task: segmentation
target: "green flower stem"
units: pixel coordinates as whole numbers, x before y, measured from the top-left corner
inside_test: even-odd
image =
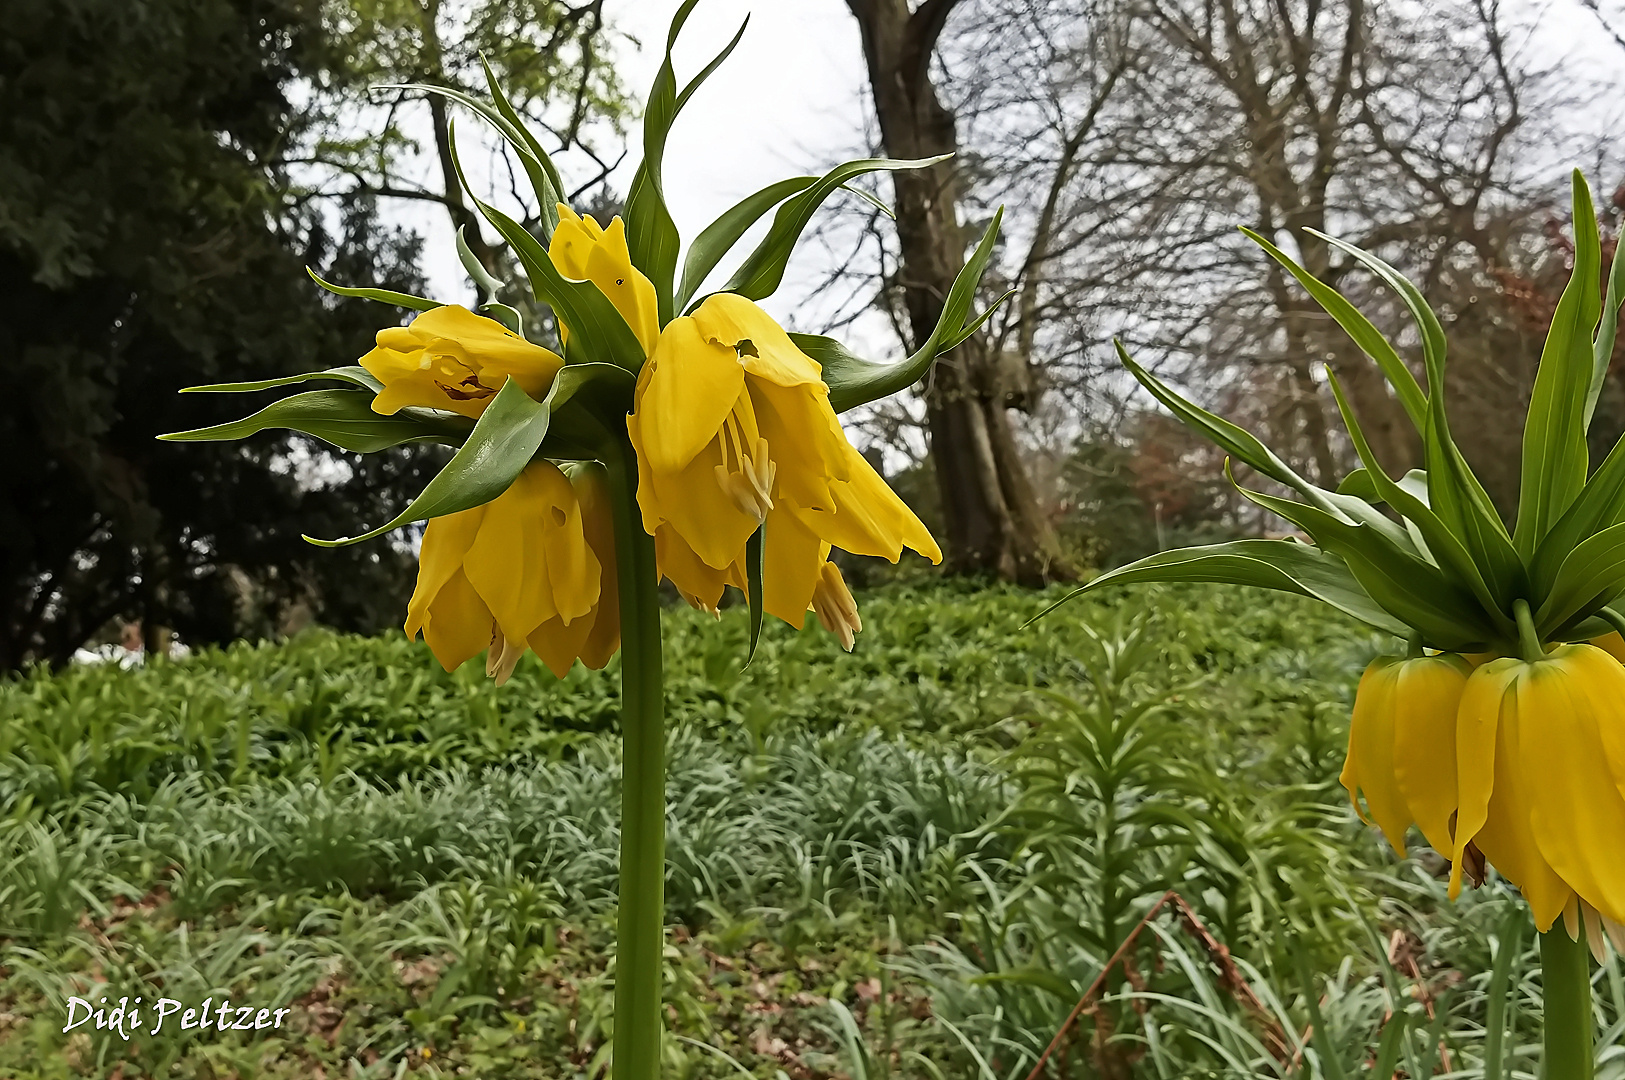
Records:
[[[1519,647],[1521,658],[1527,662],[1535,662],[1545,659],[1546,652],[1535,629],[1530,606],[1526,600],[1519,599],[1514,602],[1514,612],[1519,632]]]
[[[1560,922],[1550,930],[1540,935],[1544,1005],[1544,1031],[1543,1080],[1592,1080],[1594,1057],[1593,1048],[1594,1026],[1591,1004],[1589,958],[1583,935],[1579,941],[1571,940]]]
[[[621,620],[622,722],[622,808],[613,1044],[613,1080],[655,1080],[659,1076],[663,1022],[661,1009],[664,914],[663,896],[665,799],[662,661],[658,583],[653,539],[644,531],[636,502],[636,465],[630,447],[622,443],[605,457],[613,503]]]

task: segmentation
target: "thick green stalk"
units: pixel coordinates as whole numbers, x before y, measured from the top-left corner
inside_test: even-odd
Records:
[[[1571,940],[1560,921],[1551,930],[1540,935],[1544,1006],[1543,1030],[1544,1047],[1542,1080],[1592,1080],[1594,1057],[1593,1047],[1594,1023],[1591,1005],[1589,957],[1583,935],[1579,941]]]
[[[661,1009],[664,920],[663,894],[665,801],[662,658],[657,574],[653,540],[643,529],[635,498],[637,469],[630,448],[622,444],[606,461],[613,503],[621,621],[622,719],[622,807],[613,1048],[613,1080],[655,1080],[659,1076],[663,1022]]]

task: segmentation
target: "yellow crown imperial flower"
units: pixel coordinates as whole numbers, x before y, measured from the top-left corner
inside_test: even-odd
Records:
[[[1467,682],[1459,708],[1456,737],[1459,807],[1453,838],[1452,896],[1459,894],[1469,843],[1522,892],[1542,933],[1565,911],[1572,930],[1579,917],[1601,924],[1617,941],[1625,920],[1625,665],[1588,643],[1560,646],[1538,661],[1504,657],[1477,668]],[[1592,934],[1591,945],[1600,947],[1601,935]]]
[[[528,643],[561,678],[577,654],[561,655],[589,640],[602,593],[603,565],[588,539],[581,498],[557,465],[544,460],[530,463],[507,490],[489,503],[430,520],[423,534],[418,582],[409,604],[405,630],[414,639],[420,633],[448,672],[489,647],[487,673],[505,682]],[[603,525],[595,524],[592,530],[602,543]],[[594,512],[595,522],[605,516],[600,508]],[[593,643],[600,654],[604,642]],[[561,650],[559,642],[575,643]]]
[[[408,325],[385,328],[376,335],[377,346],[359,360],[362,366],[385,386],[372,401],[374,411],[388,416],[409,405],[447,410],[477,419],[510,375],[533,399],[543,397],[563,363],[558,354],[534,344],[491,319],[485,318],[457,305],[444,305],[421,313]]]
[[[764,610],[798,627],[811,606],[831,547],[896,561],[906,546],[938,563],[942,553],[920,521],[848,441],[831,406],[821,370],[759,306],[737,294],[719,293],[707,298],[691,316],[678,317],[666,326],[638,378],[628,430],[638,461],[638,499],[645,529],[655,538],[661,571],[697,606],[713,610],[724,584],[741,584],[746,542],[758,528],[764,529]]]
[[[1361,818],[1375,823],[1402,858],[1406,854],[1405,833],[1414,821],[1437,851],[1451,851],[1450,820],[1456,809],[1455,732],[1458,707],[1472,668],[1464,658],[1448,654],[1409,658],[1382,656],[1373,661],[1359,682],[1351,724],[1348,753],[1340,779]],[[1360,810],[1359,795],[1364,794],[1365,810]]]
[[[557,207],[561,218],[548,247],[549,258],[560,273],[571,279],[592,281],[620,313],[642,346],[646,356],[653,351],[659,333],[657,297],[654,286],[645,275],[632,265],[622,218],[614,217],[607,228],[600,226],[591,215],[580,215],[561,202]],[[568,341],[568,329],[560,322],[560,341]]]

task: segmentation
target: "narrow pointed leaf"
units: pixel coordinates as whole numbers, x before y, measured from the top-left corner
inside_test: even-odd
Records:
[[[1528,558],[1580,494],[1587,477],[1589,462],[1584,421],[1594,366],[1592,334],[1602,313],[1599,292],[1600,247],[1589,189],[1578,170],[1573,178],[1573,212],[1575,232],[1575,255],[1572,276],[1558,302],[1537,371],[1525,428],[1518,518],[1513,538],[1518,551]]]
[[[556,170],[543,152],[539,160],[540,147],[523,125],[511,122],[495,107],[458,90],[433,84],[403,84],[382,87],[388,89],[411,90],[440,96],[471,109],[493,126],[516,151],[539,203],[545,238],[550,238],[557,223],[556,202],[563,198],[556,180]]]
[[[675,298],[674,310],[684,310],[704,280],[739,239],[769,210],[818,181],[817,176],[800,176],[776,182],[748,196],[723,213],[700,233],[689,247]]]
[[[763,621],[764,609],[763,584],[765,564],[765,524],[757,529],[748,540],[745,551],[747,583],[747,597],[750,623],[749,632],[749,643],[746,666],[753,660],[758,644]]]
[[[1611,362],[1617,335],[1618,317],[1621,304],[1625,301],[1625,243],[1616,238],[1616,247],[1609,274],[1607,288],[1593,350],[1593,371],[1585,408],[1584,425],[1589,429]]]
[[[650,92],[643,122],[643,158],[632,179],[626,203],[627,240],[632,263],[650,279],[656,290],[661,327],[675,315],[673,291],[681,241],[663,192],[663,156],[670,129],[679,112],[699,86],[731,54],[744,33],[749,17],[726,47],[678,94],[671,51],[697,0],[687,0],[675,14],[670,25],[665,55]]]
[[[1419,433],[1425,427],[1428,399],[1409,368],[1394,348],[1368,319],[1336,290],[1318,279],[1269,240],[1251,229],[1243,228],[1242,232],[1259,245],[1273,258],[1286,268],[1380,368]]]
[[[468,184],[452,135],[452,157],[460,182],[478,209],[510,245],[526,271],[535,297],[548,303],[570,330],[570,339],[566,346],[566,361],[609,362],[633,371],[640,369],[644,358],[642,346],[613,303],[591,281],[567,279],[556,269],[543,245],[517,221],[479,198]]]
[[[1558,629],[1578,615],[1591,613],[1610,601],[1625,587],[1625,525],[1615,525],[1590,537],[1575,547],[1561,565],[1550,591],[1535,613],[1536,626],[1543,634]]]
[[[494,278],[480,262],[466,242],[463,226],[459,226],[456,233],[456,245],[459,259],[475,284],[479,292],[479,303],[483,305],[495,298],[504,284]]]
[[[413,408],[388,416],[377,414],[371,406],[374,395],[370,390],[329,390],[307,391],[278,400],[250,416],[237,421],[158,436],[160,440],[180,442],[238,440],[268,429],[288,429],[311,435],[346,450],[368,453],[412,442],[442,442],[456,445],[470,431],[465,418]]]
[[[420,311],[427,311],[444,305],[441,302],[394,291],[367,287],[349,287],[336,285],[325,280],[312,269],[306,266],[307,273],[320,287],[337,295],[367,299]]]
[[[837,413],[900,392],[924,377],[937,357],[968,336],[966,330],[980,325],[992,310],[967,323],[979,284],[994,249],[1003,213],[1002,206],[995,214],[973,252],[951,286],[935,328],[916,352],[893,364],[878,363],[856,356],[836,339],[818,335],[790,334],[798,347],[821,364],[824,382],[830,387],[830,403]]]
[[[1148,582],[1212,582],[1254,587],[1315,598],[1372,627],[1404,638],[1411,632],[1405,624],[1374,602],[1341,560],[1316,547],[1291,541],[1251,539],[1162,552],[1107,572],[1046,608],[1040,618],[1077,596],[1114,584],[1121,585]]]
[[[788,200],[780,207],[766,236],[720,291],[734,292],[756,301],[772,294],[781,283],[789,259],[800,236],[826,198],[855,177],[873,172],[925,168],[947,159],[951,154],[918,160],[868,159],[849,161],[837,166],[804,191]]]
[[[1560,566],[1577,545],[1587,538],[1611,526],[1625,522],[1625,438],[1621,438],[1591,478],[1580,496],[1542,541],[1532,561],[1532,577],[1537,596],[1544,596],[1550,589]]]
[[[1498,637],[1488,615],[1471,595],[1448,580],[1439,569],[1401,547],[1366,524],[1351,524],[1319,509],[1237,486],[1245,497],[1299,526],[1329,553],[1342,559],[1358,582],[1377,604],[1407,625],[1421,632],[1431,646],[1454,651]]]
[[[359,365],[335,368],[270,379],[241,382],[210,384],[183,388],[180,393],[235,393],[252,392],[311,381],[329,380],[347,382],[369,390],[376,394],[383,389],[383,384]]]
[[[1380,498],[1401,515],[1409,527],[1415,527],[1417,547],[1432,553],[1445,576],[1470,590],[1503,631],[1514,631],[1515,624],[1503,614],[1499,603],[1463,542],[1448,529],[1425,501],[1406,485],[1392,480],[1377,461],[1336,375],[1328,365],[1326,372],[1335,400],[1361,461]]]
[[[508,99],[486,57],[482,53],[481,64],[496,110],[509,124],[523,142],[530,161],[534,161],[546,178],[546,186],[538,182],[538,176],[530,175],[539,205],[543,239],[550,240],[559,220],[557,204],[565,199],[562,180],[555,164]]]

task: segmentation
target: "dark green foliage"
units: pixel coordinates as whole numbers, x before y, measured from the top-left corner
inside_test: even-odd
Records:
[[[292,372],[354,361],[392,312],[353,300],[330,306],[301,270],[308,263],[339,279],[414,287],[415,241],[381,229],[366,201],[303,204],[291,198],[282,160],[300,136],[289,99],[296,78],[320,74],[328,60],[315,4],[296,0],[14,0],[6,5],[0,48],[0,350],[9,375],[0,424],[0,670],[37,660],[59,662],[114,617],[172,627],[193,643],[268,633],[288,606],[301,600],[337,626],[371,630],[394,619],[407,578],[404,554],[385,547],[338,555],[309,550],[299,532],[342,534],[387,517],[422,480],[423,453],[326,457],[320,445],[266,436],[241,447],[206,450],[156,443],[154,435],[224,418],[221,405],[175,395],[179,386]]]

